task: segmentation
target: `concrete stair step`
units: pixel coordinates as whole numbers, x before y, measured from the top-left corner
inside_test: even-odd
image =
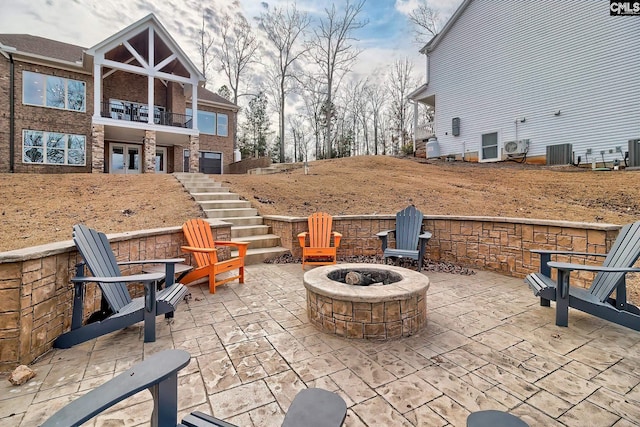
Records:
[[[256,208],[233,208],[229,209],[214,209],[204,210],[206,217],[211,218],[233,218],[245,216],[256,216],[258,212]]]
[[[198,193],[215,192],[217,188],[222,188],[221,183],[210,183],[188,184],[183,184],[184,188],[185,188],[191,193]]]
[[[236,193],[224,192],[214,192],[210,193],[190,193],[194,200],[198,202],[208,201],[227,200],[239,200],[240,196]]]
[[[266,235],[246,236],[236,239],[232,239],[238,241],[248,242],[249,244],[248,248],[253,249],[273,247],[279,246],[281,244],[280,237],[274,234],[264,234]]]
[[[235,226],[235,225],[231,227],[231,239],[241,240],[245,237],[263,235],[269,234],[269,226],[265,225],[253,225]]]
[[[264,260],[282,255],[286,253],[291,252],[286,248],[282,247],[278,246],[278,247],[267,248],[249,249],[245,258],[245,265],[258,264],[264,262]],[[232,256],[237,256],[237,252],[232,252]]]
[[[209,210],[231,209],[242,208],[251,208],[251,203],[247,201],[238,199],[236,200],[218,200],[202,201],[198,201],[204,211]]]
[[[264,224],[263,223],[263,218],[259,216],[244,216],[240,217],[228,217],[224,218],[224,221],[233,224],[232,230],[236,226],[260,225]]]
[[[192,195],[197,194],[201,195],[202,194],[233,194],[235,193],[230,193],[230,189],[227,187],[210,187],[203,189],[199,189],[195,191],[190,191],[188,192]]]

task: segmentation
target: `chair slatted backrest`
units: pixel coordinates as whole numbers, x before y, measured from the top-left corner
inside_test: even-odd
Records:
[[[602,266],[611,267],[632,267],[640,256],[640,221],[634,223],[625,225],[620,231],[616,239]],[[589,289],[592,294],[604,302],[611,294],[624,277],[624,273],[617,273],[599,272],[594,279],[592,284]]]
[[[105,234],[89,228],[82,224],[78,224],[73,227],[73,239],[75,244],[83,258],[92,275],[98,277],[117,277],[122,276],[111,246]],[[106,284],[98,283],[102,292],[104,298],[108,303],[113,312],[118,312],[125,306],[131,302],[131,297],[127,287],[124,282]]]
[[[309,238],[310,247],[315,248],[330,248],[330,243],[332,228],[332,216],[326,213],[319,212],[313,214],[308,218]]]
[[[187,221],[183,226],[183,232],[187,241],[189,246],[200,248],[215,248],[215,244],[211,229],[210,223],[200,218]],[[217,254],[195,252],[192,254],[198,267],[204,267],[210,265],[213,256],[213,263],[218,262]]]
[[[415,206],[411,205],[396,214],[396,230],[395,234],[396,242],[396,249],[411,250],[415,250],[418,248],[419,236],[422,229],[423,215]]]

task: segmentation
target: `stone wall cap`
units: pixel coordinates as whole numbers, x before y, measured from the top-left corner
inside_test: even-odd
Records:
[[[551,226],[567,228],[576,228],[609,231],[614,231],[619,230],[622,226],[617,224],[605,223],[596,223],[554,220],[537,219],[510,217],[472,216],[440,215],[424,215],[424,220],[448,220],[465,221],[488,222],[533,225]],[[395,214],[370,214],[366,215],[336,215],[332,216],[334,221],[363,219],[368,220],[374,219],[383,220],[395,220]],[[293,223],[307,221],[307,217],[300,217],[280,215],[264,215],[263,219]]]

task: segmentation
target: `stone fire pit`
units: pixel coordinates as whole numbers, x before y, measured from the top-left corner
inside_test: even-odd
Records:
[[[325,266],[312,269],[304,274],[304,285],[307,290],[307,309],[310,322],[323,331],[347,338],[383,340],[414,335],[426,325],[426,293],[429,286],[429,278],[418,272],[399,267],[384,265],[351,263]],[[369,278],[373,278],[374,283],[367,286],[351,285],[341,282],[351,270]]]

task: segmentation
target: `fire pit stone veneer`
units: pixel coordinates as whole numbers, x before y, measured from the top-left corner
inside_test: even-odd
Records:
[[[429,280],[427,276],[415,271],[388,265],[364,264],[349,263],[318,267],[304,273],[304,284],[307,291],[307,312],[311,323],[325,332],[352,339],[361,339],[384,340],[414,335],[427,324],[426,292],[429,286]],[[328,277],[344,276],[346,271],[355,271],[365,273],[400,275],[400,280],[390,284],[374,286],[364,286],[350,285],[333,280]]]

